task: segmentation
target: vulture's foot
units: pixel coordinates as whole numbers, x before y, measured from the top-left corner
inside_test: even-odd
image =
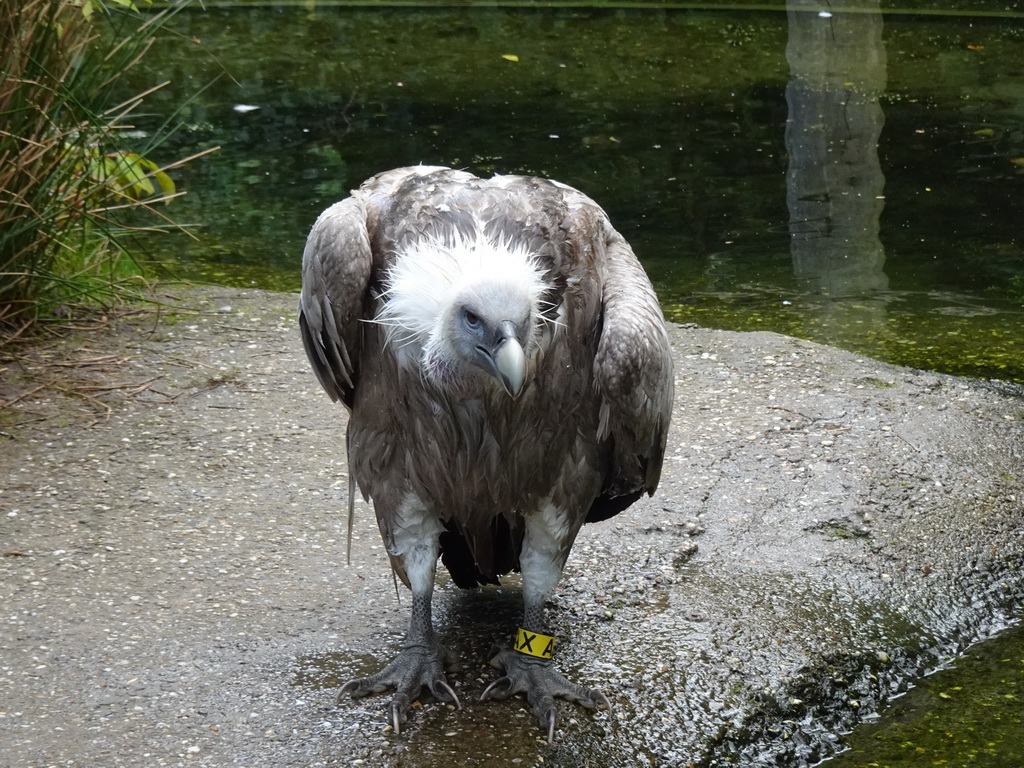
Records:
[[[558,723],[558,710],[553,699],[559,697],[580,704],[589,709],[610,708],[609,700],[600,690],[583,687],[568,680],[555,668],[550,660],[531,657],[513,650],[503,650],[491,660],[492,666],[505,671],[505,675],[491,683],[483,692],[481,700],[493,699],[502,700],[519,693],[525,693],[529,704],[542,730],[546,730],[548,743],[553,743],[554,733]]]
[[[343,685],[338,694],[339,698],[347,693],[357,698],[394,689],[395,693],[388,705],[388,720],[396,733],[400,733],[412,703],[420,696],[423,688],[427,688],[438,700],[451,703],[461,710],[459,699],[445,677],[445,668],[454,666],[454,657],[438,644],[429,645],[417,644],[407,645],[392,662],[379,672],[367,678],[349,680]]]

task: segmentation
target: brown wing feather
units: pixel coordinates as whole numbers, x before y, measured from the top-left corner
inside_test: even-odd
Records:
[[[334,401],[340,400],[351,407],[357,380],[360,348],[360,332],[359,321],[363,315],[371,274],[372,260],[364,206],[359,197],[350,197],[328,208],[316,221],[307,240],[303,258],[303,285],[299,301],[299,322],[305,350],[320,383]]]
[[[605,493],[611,496],[629,494],[641,490],[653,495],[660,478],[674,396],[674,376],[670,345],[660,305],[648,279],[630,247],[609,225],[603,288],[604,321],[602,334],[594,363],[596,380],[603,399],[599,438],[609,437],[614,441],[613,474],[606,480]]]

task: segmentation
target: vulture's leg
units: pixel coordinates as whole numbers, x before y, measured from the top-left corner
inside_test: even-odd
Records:
[[[398,526],[394,532],[393,557],[397,559],[405,572],[412,592],[412,610],[409,628],[403,648],[397,657],[381,671],[367,678],[351,680],[342,687],[339,697],[349,692],[354,698],[395,688],[395,693],[388,706],[388,719],[397,734],[406,721],[409,708],[425,686],[438,699],[461,707],[458,697],[446,679],[444,669],[455,661],[438,640],[433,629],[431,604],[439,545],[440,524],[421,508],[405,507],[396,518]]]
[[[549,637],[544,619],[544,605],[554,592],[579,525],[573,525],[565,511],[547,505],[542,511],[527,518],[525,535],[520,556],[523,585],[524,614],[522,626],[517,638],[517,649],[503,650],[491,662],[492,666],[504,670],[506,674],[486,687],[481,699],[503,699],[519,693],[525,693],[529,704],[549,742],[553,740],[558,721],[558,710],[553,699],[560,697],[580,704],[588,708],[609,707],[608,699],[601,691],[580,686],[568,680],[554,667],[549,654],[543,654]]]

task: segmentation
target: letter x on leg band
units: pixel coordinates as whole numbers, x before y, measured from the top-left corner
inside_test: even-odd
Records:
[[[517,634],[514,649],[518,652],[531,656],[543,659],[548,659],[552,658],[556,637],[528,631],[519,627]]]

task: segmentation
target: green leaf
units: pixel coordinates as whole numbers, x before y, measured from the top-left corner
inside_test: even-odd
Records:
[[[155,192],[155,187],[149,178],[143,165],[145,161],[140,155],[130,152],[120,152],[120,162],[118,168],[118,173],[121,182],[131,196],[137,199],[152,196]]]

